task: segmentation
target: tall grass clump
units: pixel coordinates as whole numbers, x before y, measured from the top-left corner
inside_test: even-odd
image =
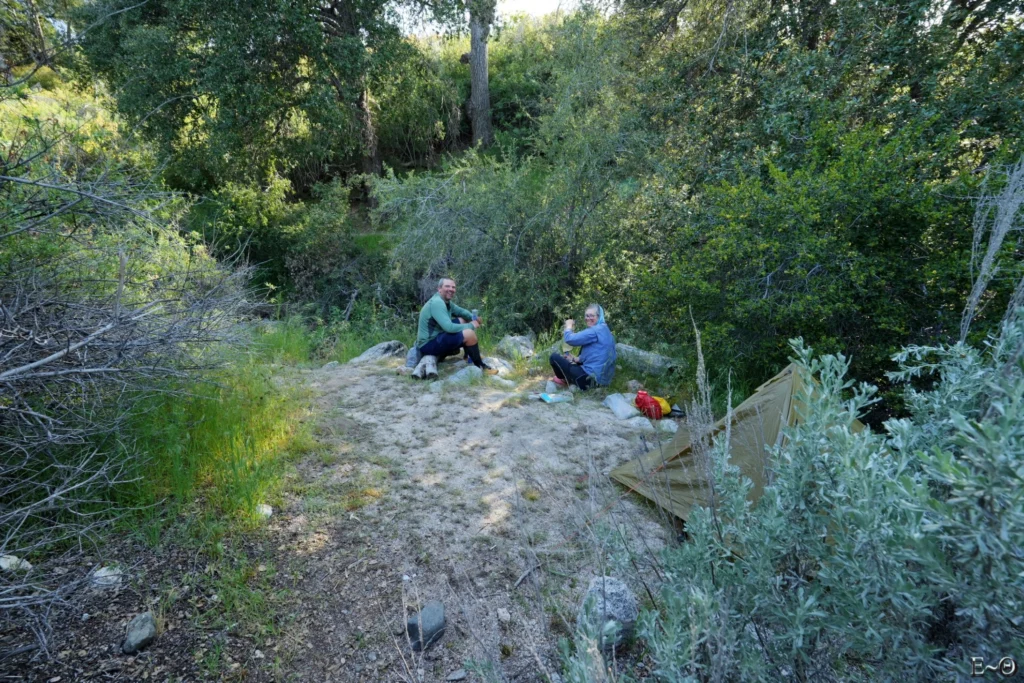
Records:
[[[1024,575],[1020,571],[1024,538],[1024,325],[1010,318],[982,351],[966,346],[907,348],[895,358],[901,367],[892,378],[905,384],[910,417],[886,422],[884,434],[853,428],[854,420],[874,399],[875,387],[846,380],[849,362],[842,355],[815,356],[798,341],[793,346],[806,390],[798,399],[800,423],[786,431],[787,441],[770,452],[770,483],[757,503],[747,499],[752,485],[729,461],[729,434],[716,440],[709,456],[717,506],[694,509],[686,524],[690,541],[664,551],[665,580],[655,607],[641,616],[638,633],[647,644],[659,681],[764,680],[932,680],[970,674],[970,657],[981,657],[990,664],[1019,653],[1024,637]],[[592,668],[583,639],[568,664],[570,673]]]
[[[129,431],[132,449],[137,453],[134,482],[122,492],[126,504],[143,508],[160,503],[160,512],[165,514],[200,501],[211,511],[243,522],[254,520],[257,505],[273,499],[282,471],[290,456],[306,449],[310,440],[299,419],[306,409],[297,390],[275,385],[264,365],[244,361],[203,382],[184,385],[173,391],[156,394],[139,404]]]

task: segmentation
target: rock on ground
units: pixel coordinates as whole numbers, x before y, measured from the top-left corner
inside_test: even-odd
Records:
[[[381,360],[386,358],[397,357],[401,357],[407,354],[408,349],[401,341],[394,340],[375,345],[360,355],[350,360],[348,364],[359,364]]]
[[[12,572],[17,571],[27,571],[32,568],[32,564],[25,560],[13,555],[0,556],[0,570]]]
[[[136,653],[154,641],[157,635],[157,630],[155,621],[151,612],[146,612],[133,618],[128,624],[126,638],[121,648],[123,653],[130,655]]]
[[[616,351],[618,359],[640,371],[653,375],[661,375],[675,370],[679,365],[675,360],[652,352],[642,350],[627,344],[616,343]]]
[[[498,386],[508,389],[515,389],[517,385],[513,380],[504,379],[499,376],[489,376],[490,382]]]
[[[485,364],[489,367],[498,370],[498,377],[504,377],[514,371],[514,366],[506,360],[495,357],[487,357],[483,359]]]
[[[508,358],[531,358],[535,353],[533,342],[528,336],[522,336],[508,335],[499,342],[496,348],[498,353]]]
[[[632,635],[638,615],[638,605],[636,597],[628,586],[620,580],[613,577],[604,576],[592,578],[579,610],[577,620],[577,628],[589,631],[598,637],[603,651],[609,652],[618,647]]]
[[[95,571],[91,578],[92,582],[95,586],[106,587],[113,587],[121,585],[123,573],[119,568],[106,566]]]
[[[632,400],[621,394],[610,394],[604,400],[602,404],[610,409],[619,420],[627,420],[641,415],[640,411],[632,404]]]
[[[409,618],[407,624],[407,630],[414,651],[420,651],[430,646],[443,636],[446,628],[445,609],[442,603],[436,600],[427,602],[418,613]]]
[[[270,518],[273,514],[273,509],[271,505],[265,504],[258,504],[255,511],[258,516],[264,519]]]
[[[440,392],[444,386],[463,385],[468,385],[473,379],[483,376],[483,371],[475,366],[469,366],[460,370],[448,378],[442,381],[433,383],[430,388],[431,391]]]

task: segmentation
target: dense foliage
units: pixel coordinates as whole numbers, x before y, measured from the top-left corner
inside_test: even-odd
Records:
[[[650,650],[659,681],[752,680],[932,680],[970,673],[969,656],[996,663],[1024,639],[1024,626],[1019,617],[1024,600],[1024,581],[1019,572],[1024,534],[1024,506],[1019,495],[1024,389],[1024,324],[1010,321],[982,353],[968,346],[907,348],[899,354],[900,368],[893,378],[906,386],[911,417],[887,422],[885,435],[850,428],[872,399],[875,387],[846,380],[850,362],[843,356],[815,356],[799,343],[794,348],[807,391],[800,397],[802,420],[773,454],[772,481],[754,506],[746,498],[752,484],[729,463],[728,433],[721,435],[709,455],[717,506],[695,509],[687,523],[689,541],[664,552],[665,580],[656,609],[643,615],[640,632]],[[568,662],[571,680],[589,681],[586,649]],[[935,381],[929,390],[914,390],[909,380],[924,376]]]
[[[989,3],[973,10],[954,2],[945,12],[931,3],[808,3],[792,6],[753,2],[627,8],[610,19],[583,13],[547,30],[554,46],[544,108],[527,142],[501,160],[464,158],[439,173],[379,183],[382,225],[399,224],[410,252],[426,241],[460,246],[451,253],[439,248],[420,258],[415,268],[449,269],[474,282],[500,262],[502,273],[485,292],[503,316],[542,327],[572,304],[591,299],[605,300],[621,335],[649,343],[686,344],[691,338],[690,313],[704,332],[716,361],[757,382],[786,359],[786,338],[801,334],[823,351],[848,350],[857,374],[882,380],[889,356],[905,343],[955,337],[963,298],[970,285],[971,217],[981,178],[1021,151],[1024,36],[1016,3]],[[994,284],[992,311],[1002,312],[1013,277]],[[452,216],[459,216],[443,234],[432,236]],[[978,330],[992,328],[984,312]],[[430,216],[418,209],[428,199]]]

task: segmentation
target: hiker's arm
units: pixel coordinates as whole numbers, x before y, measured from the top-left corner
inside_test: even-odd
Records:
[[[563,330],[563,341],[573,346],[578,347],[588,345],[598,340],[598,333],[592,328],[588,328],[577,333],[567,330]]]
[[[444,303],[438,300],[432,300],[430,306],[430,315],[445,333],[456,333],[466,329],[473,329],[474,325],[471,323],[462,324],[453,322],[447,308]],[[453,306],[453,312],[457,308]]]
[[[462,318],[467,321],[470,321],[472,317],[472,312],[457,305],[453,303],[451,305],[452,318]]]

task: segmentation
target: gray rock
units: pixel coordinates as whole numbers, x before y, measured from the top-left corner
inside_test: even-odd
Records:
[[[444,381],[446,384],[468,384],[473,380],[482,376],[484,376],[482,370],[474,365],[470,365],[458,371]]]
[[[428,601],[419,612],[407,620],[407,630],[414,651],[420,651],[429,647],[443,636],[446,628],[445,610],[443,604],[438,601]]]
[[[499,342],[496,348],[497,352],[507,358],[515,359],[518,358],[530,358],[535,354],[533,342],[529,337],[508,335]]]
[[[517,385],[513,380],[504,379],[499,376],[489,376],[489,381],[494,384],[503,388],[510,389],[515,389]]]
[[[349,364],[360,364],[377,361],[388,358],[395,357],[401,357],[407,353],[407,347],[402,343],[398,341],[389,341],[374,346],[367,350],[359,356],[348,361]]]
[[[133,618],[128,624],[126,638],[121,648],[122,652],[129,655],[136,653],[153,642],[157,635],[156,623],[151,612],[146,612]]]
[[[4,555],[0,557],[0,569],[10,572],[25,571],[32,569],[32,564],[26,560],[25,560],[14,555]]]
[[[616,343],[616,352],[618,359],[636,369],[651,375],[660,375],[669,373],[679,368],[679,363],[673,359],[651,352],[642,350],[627,344]]]
[[[514,366],[506,360],[495,357],[487,357],[483,359],[485,364],[489,367],[498,370],[498,377],[504,377],[514,371]]]
[[[623,644],[633,633],[638,615],[638,604],[635,595],[625,583],[613,577],[603,576],[592,579],[580,607],[577,618],[577,629],[588,631],[596,635],[604,652],[609,653]]]
[[[453,682],[465,680],[468,674],[465,669],[461,668],[453,672],[448,675],[445,680],[449,682]]]
[[[323,365],[321,369],[324,370],[331,369],[339,366],[339,362],[337,361],[331,361]]]
[[[255,509],[256,514],[259,518],[266,519],[270,518],[273,514],[273,507],[267,504],[258,504]]]
[[[511,622],[511,615],[509,610],[504,608],[498,608],[496,613],[499,621],[503,623],[507,624]]]
[[[656,426],[659,431],[665,432],[671,434],[675,434],[678,430],[678,425],[673,419],[663,419],[656,422]]]
[[[123,577],[123,572],[119,568],[107,566],[104,566],[94,572],[91,578],[92,584],[99,587],[115,587],[121,584]]]
[[[624,420],[624,424],[634,429],[647,430],[653,429],[652,422],[647,418],[643,416],[637,416]]]

